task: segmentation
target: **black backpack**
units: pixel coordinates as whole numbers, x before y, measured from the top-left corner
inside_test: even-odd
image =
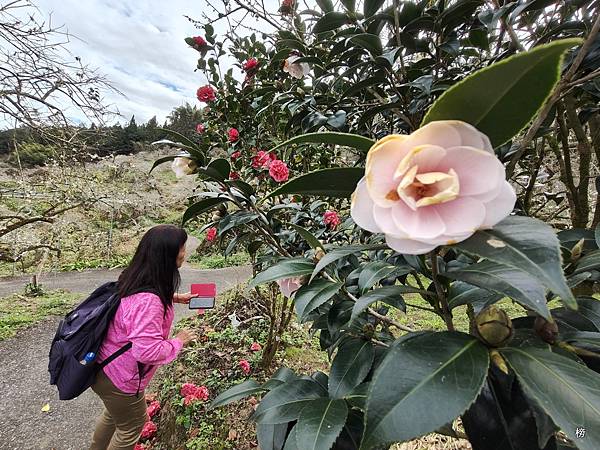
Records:
[[[116,282],[110,282],[102,285],[92,292],[88,298],[66,315],[64,319],[60,322],[50,348],[48,369],[50,374],[50,384],[57,386],[60,400],[69,400],[77,397],[86,390],[94,383],[98,371],[128,350],[133,346],[131,342],[126,344],[99,364],[95,360],[90,363],[81,364],[87,353],[92,352],[97,355],[108,329],[108,327],[116,312],[121,300],[119,296]],[[138,363],[139,378],[140,386],[144,371],[142,363]],[[154,291],[151,289],[141,289],[140,291]]]

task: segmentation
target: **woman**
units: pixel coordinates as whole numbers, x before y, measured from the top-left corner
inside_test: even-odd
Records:
[[[128,342],[132,342],[132,348],[107,365],[99,373],[92,389],[103,401],[105,408],[97,423],[90,450],[100,450],[133,449],[147,420],[144,391],[159,365],[167,364],[175,359],[183,346],[195,338],[194,333],[188,330],[181,331],[172,339],[168,338],[174,317],[173,302],[188,303],[192,294],[176,294],[180,281],[179,269],[184,261],[187,235],[183,229],[170,225],[160,225],[152,228],[143,236],[131,262],[119,277],[118,286],[121,301],[98,355],[99,363]]]

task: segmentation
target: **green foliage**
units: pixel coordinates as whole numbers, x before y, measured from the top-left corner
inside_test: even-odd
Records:
[[[20,144],[18,147],[18,152],[14,151],[10,154],[9,161],[14,165],[20,164],[25,167],[38,166],[42,166],[48,163],[51,159],[56,157],[56,149],[52,146],[34,142],[26,142]]]

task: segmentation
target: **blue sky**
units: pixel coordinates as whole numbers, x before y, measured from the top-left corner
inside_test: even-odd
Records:
[[[155,115],[161,124],[172,108],[187,102],[196,105],[195,90],[206,81],[200,72],[194,72],[198,54],[184,43],[183,39],[187,36],[202,34],[183,15],[199,19],[206,4],[204,0],[147,0],[134,2],[125,0],[33,0],[47,20],[51,19],[53,25],[63,25],[74,36],[68,46],[73,55],[81,57],[84,63],[97,68],[125,97],[110,93],[105,96],[106,103],[115,105],[123,116],[120,121],[126,121],[134,114],[138,123],[144,122]],[[272,3],[275,11],[279,2],[270,0],[265,4]]]

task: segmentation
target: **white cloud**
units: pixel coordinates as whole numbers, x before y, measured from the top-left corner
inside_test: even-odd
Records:
[[[183,15],[199,19],[205,6],[204,1],[190,0],[151,0],[135,2],[124,0],[37,0],[36,4],[46,18],[51,17],[53,25],[63,25],[74,37],[68,46],[74,56],[79,56],[85,64],[98,68],[125,97],[109,92],[105,97],[106,103],[114,104],[124,117],[121,121],[128,120],[133,114],[139,124],[156,115],[160,124],[173,108],[186,102],[196,105],[195,90],[207,82],[201,72],[194,72],[199,54],[184,43],[184,37],[202,34]],[[275,10],[278,0],[268,0]],[[217,25],[216,32],[221,30]]]

